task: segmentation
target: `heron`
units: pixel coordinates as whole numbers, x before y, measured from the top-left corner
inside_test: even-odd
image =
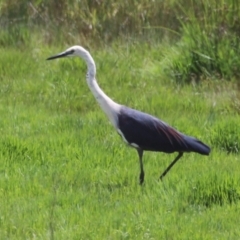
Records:
[[[86,62],[87,70],[86,80],[89,88],[102,109],[105,113],[116,130],[126,144],[136,149],[138,154],[140,166],[140,173],[139,178],[140,184],[143,184],[145,174],[143,164],[143,155],[144,151],[164,152],[169,154],[175,152],[179,153],[176,157],[160,176],[160,181],[165,176],[174,165],[183,155],[183,153],[194,152],[204,155],[209,155],[211,150],[209,146],[205,144],[196,138],[183,134],[156,117],[151,115],[128,107],[117,103],[107,96],[99,86],[96,79],[96,65],[90,53],[86,49],[81,46],[73,46],[56,55],[47,58],[47,60],[51,60],[66,57],[77,56],[81,58]]]

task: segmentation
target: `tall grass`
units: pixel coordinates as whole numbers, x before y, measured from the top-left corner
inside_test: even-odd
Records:
[[[13,0],[9,1],[3,1],[1,9],[1,22],[6,31],[19,24],[25,24],[29,31],[38,31],[43,33],[42,40],[49,44],[55,44],[57,37],[59,43],[61,38],[63,42],[72,42],[78,40],[89,43],[90,39],[95,42],[108,43],[113,41],[120,37],[147,36],[150,32],[150,36],[153,36],[154,29],[148,28],[152,26],[159,26],[160,23],[165,23],[162,31],[158,29],[161,33],[172,34],[165,29],[176,29],[178,24],[170,3],[167,4],[164,2],[144,0],[139,2],[134,0],[130,1],[90,1],[86,0],[78,1],[47,1],[43,0],[30,2],[25,0],[19,4],[18,1]],[[1,40],[6,44],[10,42]]]
[[[18,46],[44,44],[56,45],[56,43],[69,45],[78,43],[87,46],[102,46],[116,42],[125,41],[131,42],[135,40],[151,44],[163,41],[176,44],[173,48],[165,51],[168,65],[164,66],[167,74],[179,82],[198,82],[204,79],[212,78],[221,79],[239,79],[238,69],[240,64],[238,56],[240,51],[239,40],[239,30],[240,14],[239,3],[234,0],[203,0],[195,2],[191,0],[185,1],[152,1],[148,0],[136,1],[68,1],[22,1],[20,5],[17,0],[3,1],[0,9],[1,15],[0,21],[1,25],[0,42],[1,46]]]
[[[181,21],[182,31],[182,39],[178,42],[177,47],[172,51],[176,51],[175,57],[171,63],[169,72],[179,81],[192,81],[199,82],[202,78],[231,79],[239,79],[239,72],[240,62],[238,57],[240,52],[239,37],[239,22],[240,18],[239,3],[235,1],[203,1],[198,1],[198,4],[192,1],[191,3],[191,7],[182,6],[181,9],[185,17]]]

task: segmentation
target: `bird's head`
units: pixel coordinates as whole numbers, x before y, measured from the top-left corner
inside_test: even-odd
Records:
[[[50,57],[45,60],[51,60],[64,57],[78,56],[83,58],[85,59],[87,55],[89,55],[88,51],[82,47],[80,46],[73,46],[69,48],[63,52],[60,53],[56,55]]]

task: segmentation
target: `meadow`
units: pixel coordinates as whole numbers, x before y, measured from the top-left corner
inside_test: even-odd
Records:
[[[240,48],[238,32],[238,2],[233,0],[220,1],[214,5],[214,0],[200,1],[196,5],[190,0],[182,6],[175,1],[161,2],[164,12],[155,6],[158,1],[110,1],[108,5],[100,1],[83,1],[81,6],[73,1],[66,6],[64,1],[59,1],[59,7],[51,8],[57,1],[34,1],[29,5],[14,0],[1,2],[0,63],[0,239],[25,239],[153,239],[240,239],[240,174],[239,154],[240,148],[240,131],[239,58]],[[89,50],[95,60],[99,85],[115,102],[155,115],[185,134],[197,137],[210,146],[212,150],[208,157],[193,153],[185,154],[161,182],[157,179],[177,154],[169,154],[149,152],[144,152],[145,183],[139,186],[139,165],[137,151],[126,146],[100,108],[89,90],[85,80],[86,66],[82,59],[74,58],[46,61],[46,58],[62,51],[74,44],[81,44]],[[26,16],[21,23],[3,21],[17,16]],[[129,21],[120,31],[116,26],[124,21],[127,14]],[[217,11],[208,8],[210,1]],[[74,22],[65,32],[68,22]],[[159,22],[167,24],[155,28]],[[78,7],[78,15],[72,10]],[[39,23],[39,18],[47,22]],[[76,26],[77,20],[83,24]],[[94,26],[91,31],[86,26]],[[81,34],[73,36],[78,30]],[[142,12],[140,19],[137,11]],[[64,6],[68,10],[63,14]],[[60,17],[64,14],[65,22]],[[136,6],[137,12],[132,13]]]
[[[157,116],[184,133],[197,137],[212,146],[212,153],[207,157],[192,153],[184,156],[169,173],[162,183],[158,181],[159,175],[174,158],[174,154],[153,153],[147,152],[144,158],[146,177],[145,183],[142,187],[138,183],[139,165],[136,151],[123,143],[95,101],[85,82],[86,63],[79,59],[62,59],[51,62],[45,61],[46,57],[64,50],[57,47],[33,49],[25,52],[14,49],[1,49],[1,62],[0,129],[1,133],[0,170],[1,189],[0,194],[0,239],[229,239],[238,239],[240,235],[239,224],[240,170],[238,153],[239,147],[239,116],[233,106],[235,91],[234,85],[223,81],[207,81],[199,85],[179,85],[161,76],[164,57],[157,54],[162,51],[161,46],[145,47],[135,44],[95,51],[91,51],[97,65],[99,83],[108,95],[118,102]],[[227,141],[231,146],[224,146]]]

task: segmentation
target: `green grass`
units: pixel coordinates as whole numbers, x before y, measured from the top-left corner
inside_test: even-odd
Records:
[[[62,51],[62,47],[19,50],[13,49],[1,49],[0,106],[0,239],[172,239],[240,239],[239,222],[240,193],[239,136],[240,118],[233,102],[237,99],[235,84],[221,81],[204,81],[199,85],[178,85],[164,74],[165,65],[169,60],[163,52],[166,46],[140,46],[136,44],[129,46],[117,46],[100,50],[90,49],[97,65],[99,84],[109,96],[118,102],[157,116],[184,133],[198,137],[212,147],[211,155],[207,157],[196,154],[185,154],[169,173],[162,183],[158,181],[160,174],[176,155],[146,152],[144,156],[145,183],[142,187],[138,185],[139,166],[137,154],[135,150],[125,146],[96,103],[85,82],[86,65],[79,59],[63,59],[50,62],[44,60],[49,56]]]

